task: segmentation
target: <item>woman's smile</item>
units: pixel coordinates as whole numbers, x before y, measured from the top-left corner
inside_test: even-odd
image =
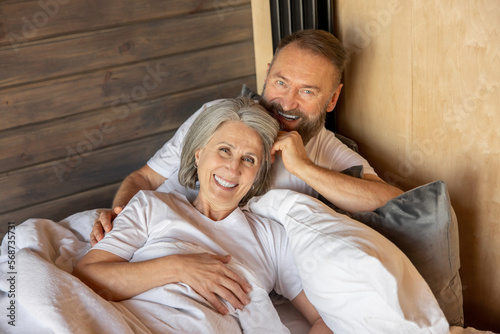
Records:
[[[218,184],[225,188],[233,188],[237,186],[237,184],[236,183],[232,183],[216,175],[214,175],[214,178],[217,183]]]

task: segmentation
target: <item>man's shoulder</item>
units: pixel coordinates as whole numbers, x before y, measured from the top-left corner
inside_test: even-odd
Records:
[[[334,132],[333,132],[329,130],[324,127],[322,127],[320,131],[312,138],[306,146],[306,150],[308,149],[312,149],[319,146],[323,146],[326,144],[337,144],[342,142],[337,138],[337,137]]]

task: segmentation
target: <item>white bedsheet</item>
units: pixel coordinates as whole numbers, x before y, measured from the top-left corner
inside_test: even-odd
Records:
[[[182,323],[182,317],[164,301],[176,302],[171,300],[191,289],[183,284],[169,285],[169,289],[160,288],[143,294],[142,298],[119,302],[107,302],[70,274],[77,262],[90,248],[89,239],[92,223],[97,215],[97,209],[75,214],[60,222],[55,222],[43,219],[30,219],[8,233],[3,240],[0,250],[0,309],[5,310],[0,319],[0,332],[5,333],[135,333],[172,332],[167,323]],[[309,327],[305,321],[289,302],[280,303],[276,306],[282,322],[278,319],[276,310],[268,301],[266,293],[254,285],[252,300],[258,307],[245,307],[246,314],[240,314],[241,324],[245,332],[266,333],[285,333],[289,331],[294,334],[306,333]],[[212,323],[212,330],[207,320],[202,321],[203,332],[235,333],[239,330],[238,323],[231,317],[217,317]],[[467,334],[490,333],[468,328],[453,327],[449,330],[451,334]],[[199,317],[213,316],[213,312],[200,311]],[[16,253],[9,252],[9,240],[11,247],[15,245]],[[169,309],[174,312],[169,315],[165,313]],[[222,326],[226,330],[220,331],[217,326]],[[251,274],[247,272],[246,277],[251,280]],[[245,269],[237,268],[243,273]],[[196,303],[204,302],[200,299]]]
[[[0,322],[0,332],[11,333],[115,333],[239,333],[242,328],[245,333],[289,333],[288,329],[283,325],[265,290],[259,286],[252,272],[240,265],[233,263],[228,264],[252,285],[250,296],[252,302],[241,311],[236,310],[226,303],[232,314],[238,316],[239,321],[234,317],[221,315],[215,312],[204,299],[185,284],[170,284],[147,291],[129,300],[118,302],[107,302],[70,274],[77,262],[90,248],[88,238],[96,212],[90,211],[74,215],[59,223],[41,219],[28,220],[9,233],[1,247],[0,264],[1,271],[0,286],[0,308],[9,312],[8,308],[11,302],[15,302],[12,319],[6,318]],[[15,241],[16,255],[9,258],[9,235]]]

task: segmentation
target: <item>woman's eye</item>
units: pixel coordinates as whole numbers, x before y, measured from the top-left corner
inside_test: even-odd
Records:
[[[242,159],[246,162],[253,164],[255,163],[255,160],[252,158],[249,157]]]
[[[229,154],[230,153],[229,149],[225,148],[220,148],[219,150],[224,153]]]

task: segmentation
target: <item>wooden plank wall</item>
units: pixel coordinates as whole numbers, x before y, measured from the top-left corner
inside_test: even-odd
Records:
[[[465,325],[500,333],[500,175],[500,42],[500,1],[494,0],[430,1],[372,0],[337,0],[337,19],[340,37],[349,50],[350,61],[344,74],[343,101],[338,111],[339,131],[358,142],[361,152],[374,166],[380,176],[407,189],[436,180],[442,180],[446,182],[459,223],[461,266],[460,272],[464,297]]]
[[[0,1],[0,190],[0,231],[5,230],[8,222],[20,223],[29,218],[35,217],[59,220],[70,214],[91,208],[108,207],[120,182],[126,175],[142,166],[173,134],[180,124],[205,102],[218,98],[237,96],[244,82],[255,90],[255,72],[250,1],[152,0],[109,0],[105,1],[61,0],[23,1]]]

